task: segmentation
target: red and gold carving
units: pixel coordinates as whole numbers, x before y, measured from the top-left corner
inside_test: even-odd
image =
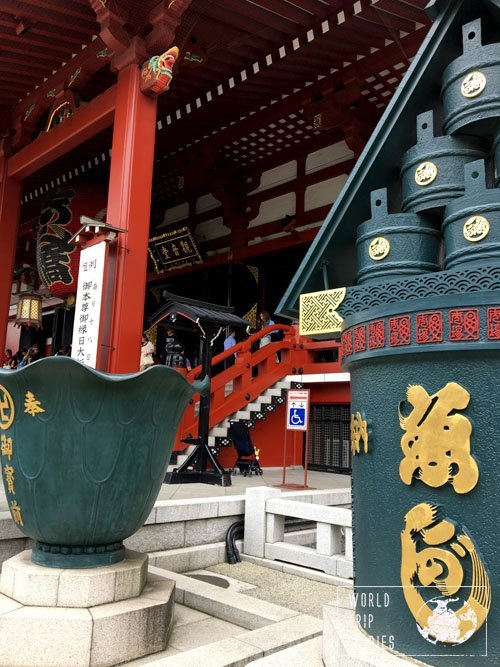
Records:
[[[142,66],[141,73],[141,91],[146,94],[153,96],[158,95],[168,90],[170,84],[173,76],[173,67],[179,55],[179,47],[173,46],[161,55],[152,57],[149,61]]]

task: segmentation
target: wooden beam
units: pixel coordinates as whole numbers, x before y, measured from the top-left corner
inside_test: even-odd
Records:
[[[11,157],[8,164],[8,177],[17,180],[26,178],[87,140],[113,123],[116,92],[116,86],[113,86],[85,106],[80,108],[74,115],[48,132],[43,134],[30,144]]]
[[[60,87],[63,83],[68,81],[73,73],[80,67],[85,70],[87,75],[91,75],[103,67],[109,62],[108,58],[98,57],[99,52],[105,49],[105,45],[99,37],[83,50],[80,50],[75,57],[70,59],[43,83],[39,87],[36,91],[25,97],[13,110],[12,119],[24,115],[32,103],[38,104],[43,108],[48,108],[52,105],[54,100],[47,95],[52,89]]]

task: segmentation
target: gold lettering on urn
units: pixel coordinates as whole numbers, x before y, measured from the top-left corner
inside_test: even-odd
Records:
[[[21,508],[18,504],[16,500],[12,500],[10,505],[10,509],[12,517],[15,523],[19,525],[20,526],[24,526],[24,524],[22,518]]]
[[[13,443],[12,438],[6,436],[3,433],[0,437],[0,450],[2,455],[7,457],[9,461],[11,460],[13,451]]]
[[[24,405],[25,409],[24,412],[34,417],[36,414],[46,412],[41,406],[40,401],[36,399],[34,395],[31,391],[27,391],[26,393]]]
[[[12,424],[14,419],[15,413],[14,405],[13,400],[10,394],[4,386],[0,385],[0,430],[7,430]]]
[[[440,642],[448,645],[461,644],[468,640],[484,623],[491,605],[491,588],[489,578],[475,545],[465,528],[460,530],[452,521],[440,518],[438,506],[427,503],[422,503],[412,508],[405,516],[405,525],[401,535],[402,554],[401,567],[401,579],[405,600],[416,622],[419,632],[425,639],[434,644]],[[460,594],[465,578],[470,579],[463,589],[469,593],[465,600]],[[428,589],[426,599],[422,594],[427,587],[436,587]],[[467,576],[464,565],[471,570]]]
[[[386,238],[382,237],[377,237],[372,240],[369,246],[369,255],[372,260],[378,261],[382,260],[387,257],[390,251],[390,242]]]
[[[9,494],[15,495],[14,482],[14,468],[11,466],[5,465],[4,470],[4,475],[5,481],[7,485],[7,490]]]
[[[410,386],[407,391],[407,400],[414,408],[406,418],[401,413],[401,405],[399,409],[399,418],[401,427],[405,432],[401,440],[401,446],[404,456],[399,467],[400,479],[409,486],[414,478],[434,488],[450,483],[456,492],[462,494],[467,493],[476,486],[479,476],[478,466],[471,454],[470,438],[472,431],[472,426],[468,418],[457,412],[466,408],[470,399],[470,394],[456,382],[451,382],[431,397],[422,386]]]
[[[486,86],[487,81],[485,75],[478,71],[474,71],[466,76],[463,80],[461,86],[461,93],[464,97],[469,98],[473,98],[479,96],[484,90]]]

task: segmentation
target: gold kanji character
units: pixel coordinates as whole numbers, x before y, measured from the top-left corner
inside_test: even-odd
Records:
[[[13,451],[13,445],[12,438],[6,437],[3,433],[0,437],[0,450],[2,455],[7,457],[9,461],[11,460]]]
[[[12,424],[14,417],[15,412],[14,407],[13,400],[9,392],[0,384],[0,430],[7,430]]]
[[[36,416],[34,414],[46,412],[41,406],[40,401],[37,400],[32,392],[28,391],[26,394],[24,404],[25,408],[24,412],[32,416]]]
[[[470,393],[456,382],[450,382],[432,396],[421,386],[410,386],[407,391],[407,400],[414,408],[407,417],[399,413],[400,424],[405,433],[401,440],[401,445],[404,455],[399,467],[400,479],[409,486],[415,478],[435,489],[450,482],[456,493],[467,493],[476,486],[479,476],[478,466],[471,454],[470,438],[472,431],[472,424],[466,416],[458,412],[466,408],[470,400]]]
[[[8,488],[8,493],[15,495],[14,484],[14,468],[11,466],[5,465],[4,470],[5,481],[6,481]]]
[[[15,523],[19,525],[20,526],[24,526],[24,524],[22,518],[21,509],[17,502],[18,501],[13,500],[10,505],[10,509],[12,517]]]
[[[364,447],[364,453],[368,453],[368,430],[367,421],[362,419],[361,413],[359,411],[355,414],[357,415],[351,414],[351,421],[350,425],[351,433],[351,451],[353,456],[360,453],[360,447],[361,441],[363,441]]]

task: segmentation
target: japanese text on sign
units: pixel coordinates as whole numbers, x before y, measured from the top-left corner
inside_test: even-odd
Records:
[[[198,248],[188,228],[186,226],[149,239],[148,251],[154,264],[156,273],[160,274],[167,271],[184,266],[189,266],[202,263]]]
[[[95,368],[96,364],[99,340],[99,333],[104,272],[106,253],[106,243],[102,242],[81,251],[79,272],[72,345],[72,357],[88,366]]]

